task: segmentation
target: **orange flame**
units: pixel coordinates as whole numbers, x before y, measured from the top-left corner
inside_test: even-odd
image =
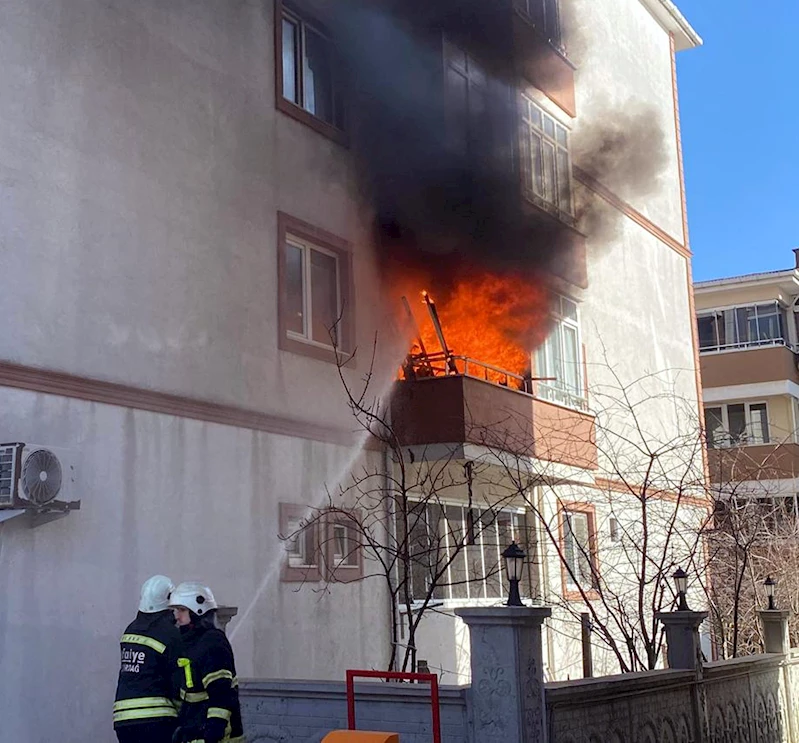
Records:
[[[548,329],[549,307],[549,292],[545,282],[520,276],[488,273],[483,272],[455,279],[447,289],[440,291],[432,284],[430,289],[435,289],[430,298],[437,298],[436,306],[447,345],[450,352],[518,374],[528,374],[531,364],[531,353],[544,339]],[[404,290],[419,328],[422,340],[428,353],[441,352],[441,346],[423,300],[419,301],[419,292],[429,279],[420,285],[421,279],[418,275],[398,281]]]

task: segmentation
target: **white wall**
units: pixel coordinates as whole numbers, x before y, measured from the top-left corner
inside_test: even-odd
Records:
[[[118,639],[126,624],[135,616],[139,586],[151,573],[164,572],[177,581],[195,579],[209,582],[220,603],[239,606],[239,615],[230,626],[240,676],[341,679],[346,668],[382,666],[388,653],[388,607],[377,581],[332,586],[331,594],[280,582],[277,567],[284,546],[278,541],[278,502],[323,503],[325,484],[333,486],[351,461],[352,453],[340,447],[2,388],[0,437],[67,447],[80,453],[78,481],[81,511],[31,530],[22,517],[0,525],[0,707],[0,739],[26,741],[112,741],[111,710],[118,669]],[[249,616],[244,616],[260,584],[264,589]],[[46,696],[46,714],[37,714],[36,704]]]
[[[368,245],[353,191],[346,150],[275,109],[272,2],[137,2],[89,0],[5,1],[0,32],[0,100],[0,208],[4,286],[24,287],[24,291],[0,292],[0,313],[5,319],[0,358],[268,411],[338,423],[346,414],[335,371],[327,364],[277,350],[277,210],[284,211],[355,243],[356,301],[370,306]],[[376,313],[359,313],[363,338],[369,338]]]

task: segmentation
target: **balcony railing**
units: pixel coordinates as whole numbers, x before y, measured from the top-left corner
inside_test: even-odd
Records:
[[[457,374],[477,379],[522,392],[542,400],[548,401],[584,412],[589,410],[587,399],[564,386],[555,378],[539,379],[511,372],[494,365],[462,355],[450,355],[446,367],[435,363],[442,354],[435,354],[428,357],[434,362],[429,368],[429,376],[439,377]]]
[[[785,347],[795,352],[797,349],[793,346],[784,338],[776,338],[772,339],[751,340],[720,344],[716,345],[701,345],[699,350],[701,354],[712,353],[734,350],[743,350],[768,347]]]

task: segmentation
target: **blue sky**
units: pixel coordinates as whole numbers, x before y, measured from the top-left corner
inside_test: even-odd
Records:
[[[705,41],[702,48],[678,53],[678,71],[691,248],[694,253],[694,276],[696,280],[791,267],[793,263],[792,247],[799,247],[799,42],[799,0],[677,0],[677,5]]]

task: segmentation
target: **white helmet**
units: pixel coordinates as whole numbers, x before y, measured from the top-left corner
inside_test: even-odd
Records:
[[[169,606],[169,601],[170,593],[174,590],[175,586],[171,579],[162,575],[156,575],[151,577],[142,585],[140,596],[139,611],[146,613],[154,613],[166,610]]]
[[[208,611],[219,608],[210,588],[202,583],[189,581],[181,583],[172,591],[169,603],[169,608],[180,607],[185,607],[199,616],[206,614]]]

